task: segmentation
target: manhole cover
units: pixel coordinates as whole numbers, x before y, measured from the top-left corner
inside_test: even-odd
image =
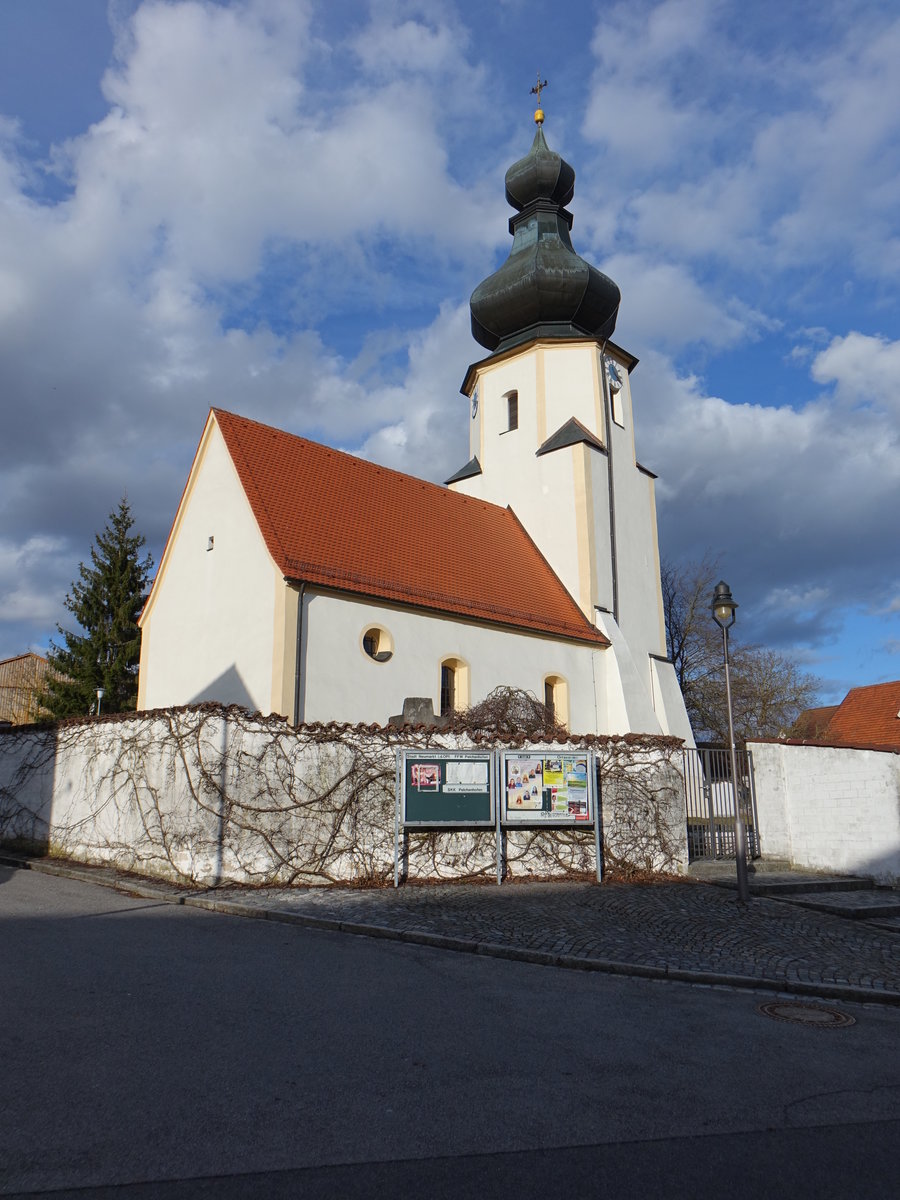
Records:
[[[760,1005],[758,1011],[774,1019],[814,1026],[820,1028],[837,1028],[850,1026],[856,1023],[856,1019],[846,1013],[836,1009],[798,1002],[776,1001]]]

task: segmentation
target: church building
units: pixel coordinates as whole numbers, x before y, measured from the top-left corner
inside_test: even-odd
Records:
[[[470,459],[440,487],[228,412],[211,410],[144,612],[138,708],[147,709],[215,700],[282,715],[292,722],[337,721],[386,723],[411,698],[430,698],[437,714],[463,709],[502,685],[528,690],[552,706],[558,718],[576,733],[668,733],[693,742],[686,711],[665,646],[653,474],[636,461],[630,379],[638,360],[612,341],[620,299],[615,283],[575,254],[570,237],[575,171],[546,144],[539,109],[533,146],[505,175],[513,244],[506,263],[477,287],[471,298],[472,334],[487,352],[464,376]]]

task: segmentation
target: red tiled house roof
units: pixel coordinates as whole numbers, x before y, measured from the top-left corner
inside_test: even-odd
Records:
[[[806,709],[797,716],[789,736],[801,739],[811,739],[823,736],[833,715],[837,712],[839,706],[834,705]]]
[[[605,646],[608,640],[589,623],[511,510],[466,496],[222,410],[212,410],[270,554],[286,578],[431,610]]]
[[[833,744],[881,747],[900,750],[900,680],[886,683],[860,687],[851,689],[836,711],[823,734],[824,740]]]

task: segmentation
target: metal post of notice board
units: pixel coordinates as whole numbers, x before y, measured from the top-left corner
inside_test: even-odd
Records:
[[[592,755],[593,759],[594,795],[594,830],[596,873],[598,883],[602,883],[602,854],[600,825],[601,805],[601,795],[599,775],[599,769],[595,755]]]
[[[500,783],[500,758],[496,750],[492,756],[495,783],[496,809],[496,823],[495,827],[496,849],[496,862],[497,882],[498,886],[502,884],[503,865],[502,858],[502,840],[501,819],[502,795]]]
[[[396,770],[396,785],[395,789],[396,795],[394,833],[394,885],[395,889],[399,887],[399,848],[401,801],[401,760],[398,755]]]

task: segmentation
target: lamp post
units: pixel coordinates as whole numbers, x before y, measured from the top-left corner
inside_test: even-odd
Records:
[[[97,702],[96,713],[99,717],[101,709],[101,702],[105,692],[104,688],[101,687],[96,689]]]
[[[728,631],[735,621],[737,604],[734,600],[728,586],[723,580],[715,586],[711,607],[714,619],[723,632],[724,663],[731,763],[731,775],[735,820],[734,827],[738,898],[742,902],[749,901],[746,834],[739,801],[737,779],[737,764],[733,724],[732,701],[730,685],[728,642]]]

